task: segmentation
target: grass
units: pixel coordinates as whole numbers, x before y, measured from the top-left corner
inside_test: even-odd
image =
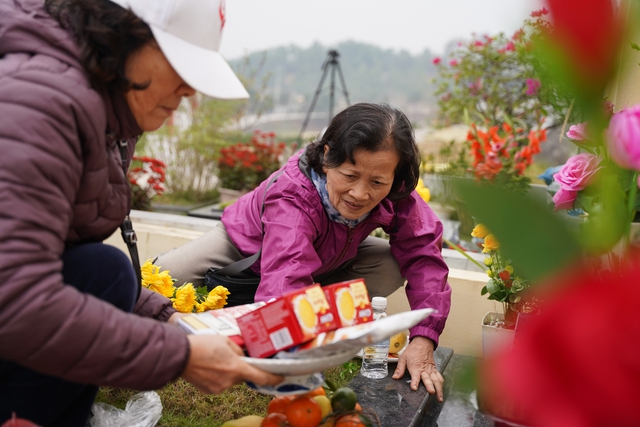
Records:
[[[163,404],[162,417],[157,425],[159,427],[218,427],[225,421],[252,414],[265,416],[268,403],[273,396],[261,394],[251,389],[244,384],[235,386],[218,395],[205,395],[184,380],[180,379],[157,391]],[[330,369],[324,372],[327,383],[336,388],[344,387],[358,374],[361,363],[359,359],[353,359],[341,365]],[[126,403],[137,391],[117,388],[101,387],[95,402],[103,402],[124,410]]]

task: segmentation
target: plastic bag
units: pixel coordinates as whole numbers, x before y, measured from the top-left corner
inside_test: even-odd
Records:
[[[93,417],[90,421],[90,426],[95,427],[154,427],[162,416],[162,405],[159,395],[154,391],[147,391],[135,395],[127,402],[124,410],[115,407],[102,402],[96,403],[92,406]]]

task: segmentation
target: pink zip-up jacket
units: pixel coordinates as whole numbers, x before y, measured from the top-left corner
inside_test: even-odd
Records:
[[[451,289],[447,282],[448,268],[441,255],[442,223],[415,191],[405,199],[395,202],[384,199],[363,222],[353,228],[331,221],[325,211],[318,193],[309,176],[305,155],[300,153],[291,158],[283,168],[284,172],[269,187],[265,198],[265,191],[270,179],[225,209],[222,221],[233,243],[247,257],[262,248],[261,260],[252,267],[262,278],[255,296],[256,301],[263,301],[314,283],[312,277],[334,269],[356,256],[359,244],[380,226],[390,237],[391,252],[398,262],[402,274],[407,280],[406,292],[411,309],[433,308],[438,311],[411,330],[411,337],[422,336],[432,339],[437,346],[450,309]],[[264,214],[261,211],[264,198]]]

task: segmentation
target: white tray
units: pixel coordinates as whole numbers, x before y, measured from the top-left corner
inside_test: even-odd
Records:
[[[338,352],[328,356],[315,358],[295,359],[259,358],[241,357],[248,363],[261,369],[275,374],[286,375],[299,375],[310,374],[320,372],[348,361],[357,355],[359,349],[349,349],[349,350]]]

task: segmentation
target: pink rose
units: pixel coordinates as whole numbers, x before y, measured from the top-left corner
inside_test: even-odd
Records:
[[[569,130],[566,134],[567,137],[573,140],[579,141],[586,140],[590,139],[590,138],[587,132],[587,122],[583,122],[583,123],[572,125]]]
[[[432,61],[433,64],[436,65],[437,65],[441,63],[441,58],[439,57],[435,57]]]
[[[564,209],[571,209],[578,194],[578,192],[590,185],[595,175],[600,168],[598,159],[595,155],[588,153],[581,153],[568,159],[560,171],[553,176],[554,180],[559,183],[561,187],[559,191],[554,195],[553,200],[555,204],[555,210]]]
[[[624,110],[612,115],[609,126],[606,135],[606,144],[611,157],[617,164],[627,169],[640,170],[640,104]]]

